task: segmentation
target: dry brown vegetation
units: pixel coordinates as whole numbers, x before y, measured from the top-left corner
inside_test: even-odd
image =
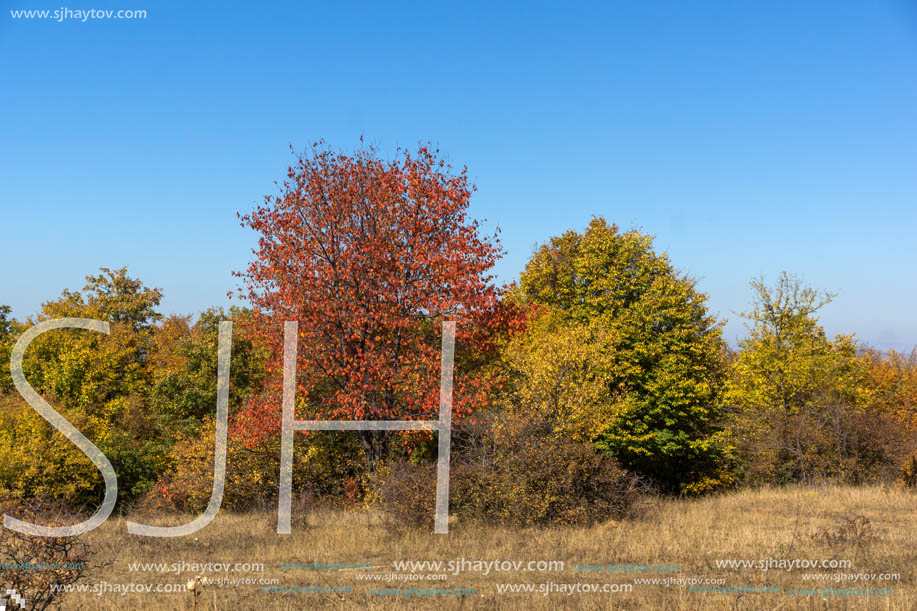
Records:
[[[66,594],[63,607],[70,609],[296,609],[311,608],[628,609],[690,610],[777,609],[917,609],[913,561],[917,538],[912,526],[917,515],[917,495],[897,487],[822,487],[749,490],[692,500],[656,499],[648,501],[640,517],[585,527],[516,528],[490,527],[456,521],[447,536],[435,536],[426,528],[402,528],[373,511],[300,513],[290,536],[276,535],[276,513],[220,514],[211,525],[194,535],[169,540],[128,536],[123,519],[111,519],[90,535],[99,558],[115,562],[84,583],[183,583],[194,575],[128,571],[128,562],[261,562],[264,573],[208,573],[212,577],[280,578],[280,585],[353,586],[349,593],[264,593],[258,585],[206,586],[197,598],[191,594]],[[564,560],[564,571],[450,575],[445,582],[413,581],[414,587],[475,588],[476,597],[416,599],[370,596],[370,588],[395,586],[358,580],[355,570],[321,571],[280,569],[283,562],[372,562],[372,572],[392,573],[394,560],[449,560],[463,557],[472,560]],[[574,564],[678,564],[681,570],[670,577],[724,578],[729,586],[781,586],[784,593],[695,593],[687,587],[637,584],[630,593],[522,594],[497,594],[496,583],[630,583],[628,576],[575,572]],[[850,559],[851,569],[803,570],[717,569],[715,559],[768,559]],[[802,581],[805,572],[899,573],[899,581],[849,582]],[[790,596],[786,589],[815,587],[852,588],[893,588],[891,596]],[[155,522],[177,524],[181,518],[171,515]]]

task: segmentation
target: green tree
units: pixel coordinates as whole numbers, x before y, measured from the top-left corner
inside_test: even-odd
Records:
[[[721,327],[707,311],[704,294],[698,292],[692,279],[675,271],[666,255],[652,249],[652,237],[635,230],[624,232],[596,217],[582,234],[572,231],[554,238],[534,255],[522,274],[515,299],[541,307],[540,320],[516,347],[511,346],[506,355],[516,374],[517,399],[531,406],[558,412],[557,421],[569,423],[560,430],[591,437],[597,446],[615,455],[624,466],[647,477],[665,490],[695,493],[731,483],[729,467],[730,451],[720,427],[720,394],[725,371]]]
[[[189,325],[189,317],[169,317],[155,332],[155,347],[150,357],[154,365],[154,381],[150,397],[150,404],[153,411],[160,416],[160,427],[187,432],[196,430],[207,416],[213,416],[216,407],[219,322],[226,320],[239,321],[250,315],[251,311],[233,306],[227,313],[221,308],[211,308],[203,312],[193,326]],[[257,393],[264,378],[264,364],[268,351],[245,333],[245,325],[236,324],[233,329],[231,355],[229,404],[231,410],[236,410]]]

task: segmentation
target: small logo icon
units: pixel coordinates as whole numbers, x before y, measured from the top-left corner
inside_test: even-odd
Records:
[[[26,609],[26,603],[25,598],[18,594],[18,592],[14,589],[7,589],[4,597],[0,598],[0,611],[16,608],[11,605],[15,602],[19,609]],[[9,597],[9,600],[6,598]]]

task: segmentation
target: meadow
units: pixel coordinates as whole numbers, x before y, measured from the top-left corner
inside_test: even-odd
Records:
[[[6,305],[0,311],[0,382],[0,507],[70,524],[110,495],[114,481],[85,450],[54,432],[39,396],[96,447],[117,477],[118,515],[85,536],[95,556],[88,569],[58,562],[83,557],[67,540],[41,541],[3,531],[0,555],[9,571],[5,585],[27,596],[30,608],[44,608],[60,585],[65,608],[245,609],[355,608],[596,609],[916,609],[907,525],[917,484],[917,353],[879,352],[850,335],[827,336],[817,314],[837,296],[784,271],[773,284],[752,279],[747,337],[731,345],[696,281],[653,245],[654,236],[594,216],[583,231],[566,230],[538,246],[514,283],[497,287],[490,272],[503,252],[497,236],[487,236],[467,213],[474,185],[425,145],[385,161],[371,145],[348,155],[319,142],[290,165],[279,195],[237,218],[261,237],[233,295],[247,304],[167,317],[158,310],[164,292],[119,269],[101,267],[78,292],[66,289],[32,318],[15,319]],[[281,433],[285,419],[360,422],[431,420],[435,411],[447,425],[436,437],[419,431],[391,434],[378,430],[299,432],[292,447]],[[170,540],[130,536],[125,521],[164,525],[187,524],[205,509],[217,487],[223,491],[219,518],[196,534]],[[438,456],[449,456],[450,534],[432,534],[433,481]],[[299,500],[291,535],[276,534],[281,463]]]
[[[453,521],[448,535],[433,535],[429,529],[397,527],[378,511],[301,510],[294,513],[292,535],[276,535],[276,513],[269,509],[241,514],[222,512],[208,527],[191,536],[163,539],[127,535],[124,518],[111,519],[89,535],[97,561],[110,563],[83,578],[82,584],[183,583],[199,574],[212,578],[278,579],[278,586],[351,587],[351,592],[267,592],[264,585],[197,585],[197,593],[66,593],[62,600],[64,609],[266,609],[287,610],[308,608],[587,609],[729,610],[748,609],[917,609],[913,561],[917,538],[912,527],[917,514],[916,494],[897,487],[851,487],[828,485],[817,487],[766,488],[713,495],[691,500],[655,497],[646,499],[638,517],[583,527],[503,528]],[[548,570],[475,571],[472,564],[459,572],[395,569],[395,561],[449,561],[463,558],[469,561],[563,561],[565,568]],[[147,563],[184,563],[262,563],[264,571],[131,571],[130,564]],[[725,579],[725,585],[746,592],[692,591],[691,586],[634,583],[634,579]],[[417,589],[474,589],[475,595],[420,597],[372,595],[370,590],[412,586]],[[631,584],[630,592],[538,593],[541,584]],[[757,562],[801,560],[850,560],[850,567],[833,569],[773,568],[762,570]],[[632,573],[576,570],[576,566],[607,566],[613,565],[678,566],[678,571]],[[804,573],[898,575],[899,579],[821,581],[803,580]],[[367,574],[447,574],[446,579],[402,582],[366,581]],[[373,565],[369,568],[336,569],[282,568],[291,563],[306,565],[312,562]],[[497,592],[500,584],[535,584],[535,593]],[[718,568],[716,561],[753,560],[756,566],[745,568]],[[793,595],[791,589],[833,588],[837,594]],[[891,589],[891,595],[855,595],[849,589]],[[180,517],[174,515],[150,521],[163,525],[180,523]],[[746,591],[754,587],[772,587],[770,592]]]

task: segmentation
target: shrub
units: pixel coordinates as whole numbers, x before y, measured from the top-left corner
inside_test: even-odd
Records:
[[[900,469],[899,476],[899,481],[905,488],[913,488],[917,487],[917,451],[909,455],[905,460]]]
[[[622,518],[632,513],[642,487],[637,477],[622,469],[612,457],[595,449],[591,444],[553,435],[543,421],[503,415],[507,419],[497,419],[469,426],[457,432],[450,477],[450,514],[465,519],[518,526],[587,524],[611,518]],[[431,524],[433,519],[436,473],[436,463],[415,464],[399,462],[387,466],[381,485],[380,497],[388,514],[398,523]]]
[[[77,583],[89,570],[92,553],[84,535],[73,537],[41,537],[23,534],[3,527],[0,531],[0,562],[19,567],[3,570],[2,592],[12,589],[25,598],[28,609],[45,609],[58,602],[63,593],[58,590],[52,589],[52,585],[67,585]],[[0,501],[0,512],[31,523],[52,526],[72,525],[80,520],[61,503],[35,500],[27,502],[6,495]],[[39,565],[39,568],[28,569],[22,565]]]
[[[352,490],[353,483],[362,476],[360,455],[356,435],[336,432],[296,433],[294,437],[293,466],[293,495],[307,496],[341,503]],[[144,499],[142,510],[178,510],[196,513],[205,509],[210,499],[213,482],[215,420],[206,417],[199,432],[184,438],[176,444],[171,458],[173,465],[157,483],[156,488]],[[222,508],[242,511],[272,504],[276,505],[279,490],[280,440],[275,437],[250,447],[243,439],[229,437],[227,447],[227,470]]]
[[[812,404],[771,424],[783,430],[782,436],[792,442],[780,444],[777,435],[757,434],[736,435],[740,440],[740,454],[743,459],[745,482],[755,484],[768,482],[783,484],[795,482],[812,483],[835,481],[852,485],[860,485],[873,482],[890,482],[907,474],[900,470],[907,467],[906,458],[915,445],[912,436],[896,416],[878,409],[866,409],[813,394]]]

